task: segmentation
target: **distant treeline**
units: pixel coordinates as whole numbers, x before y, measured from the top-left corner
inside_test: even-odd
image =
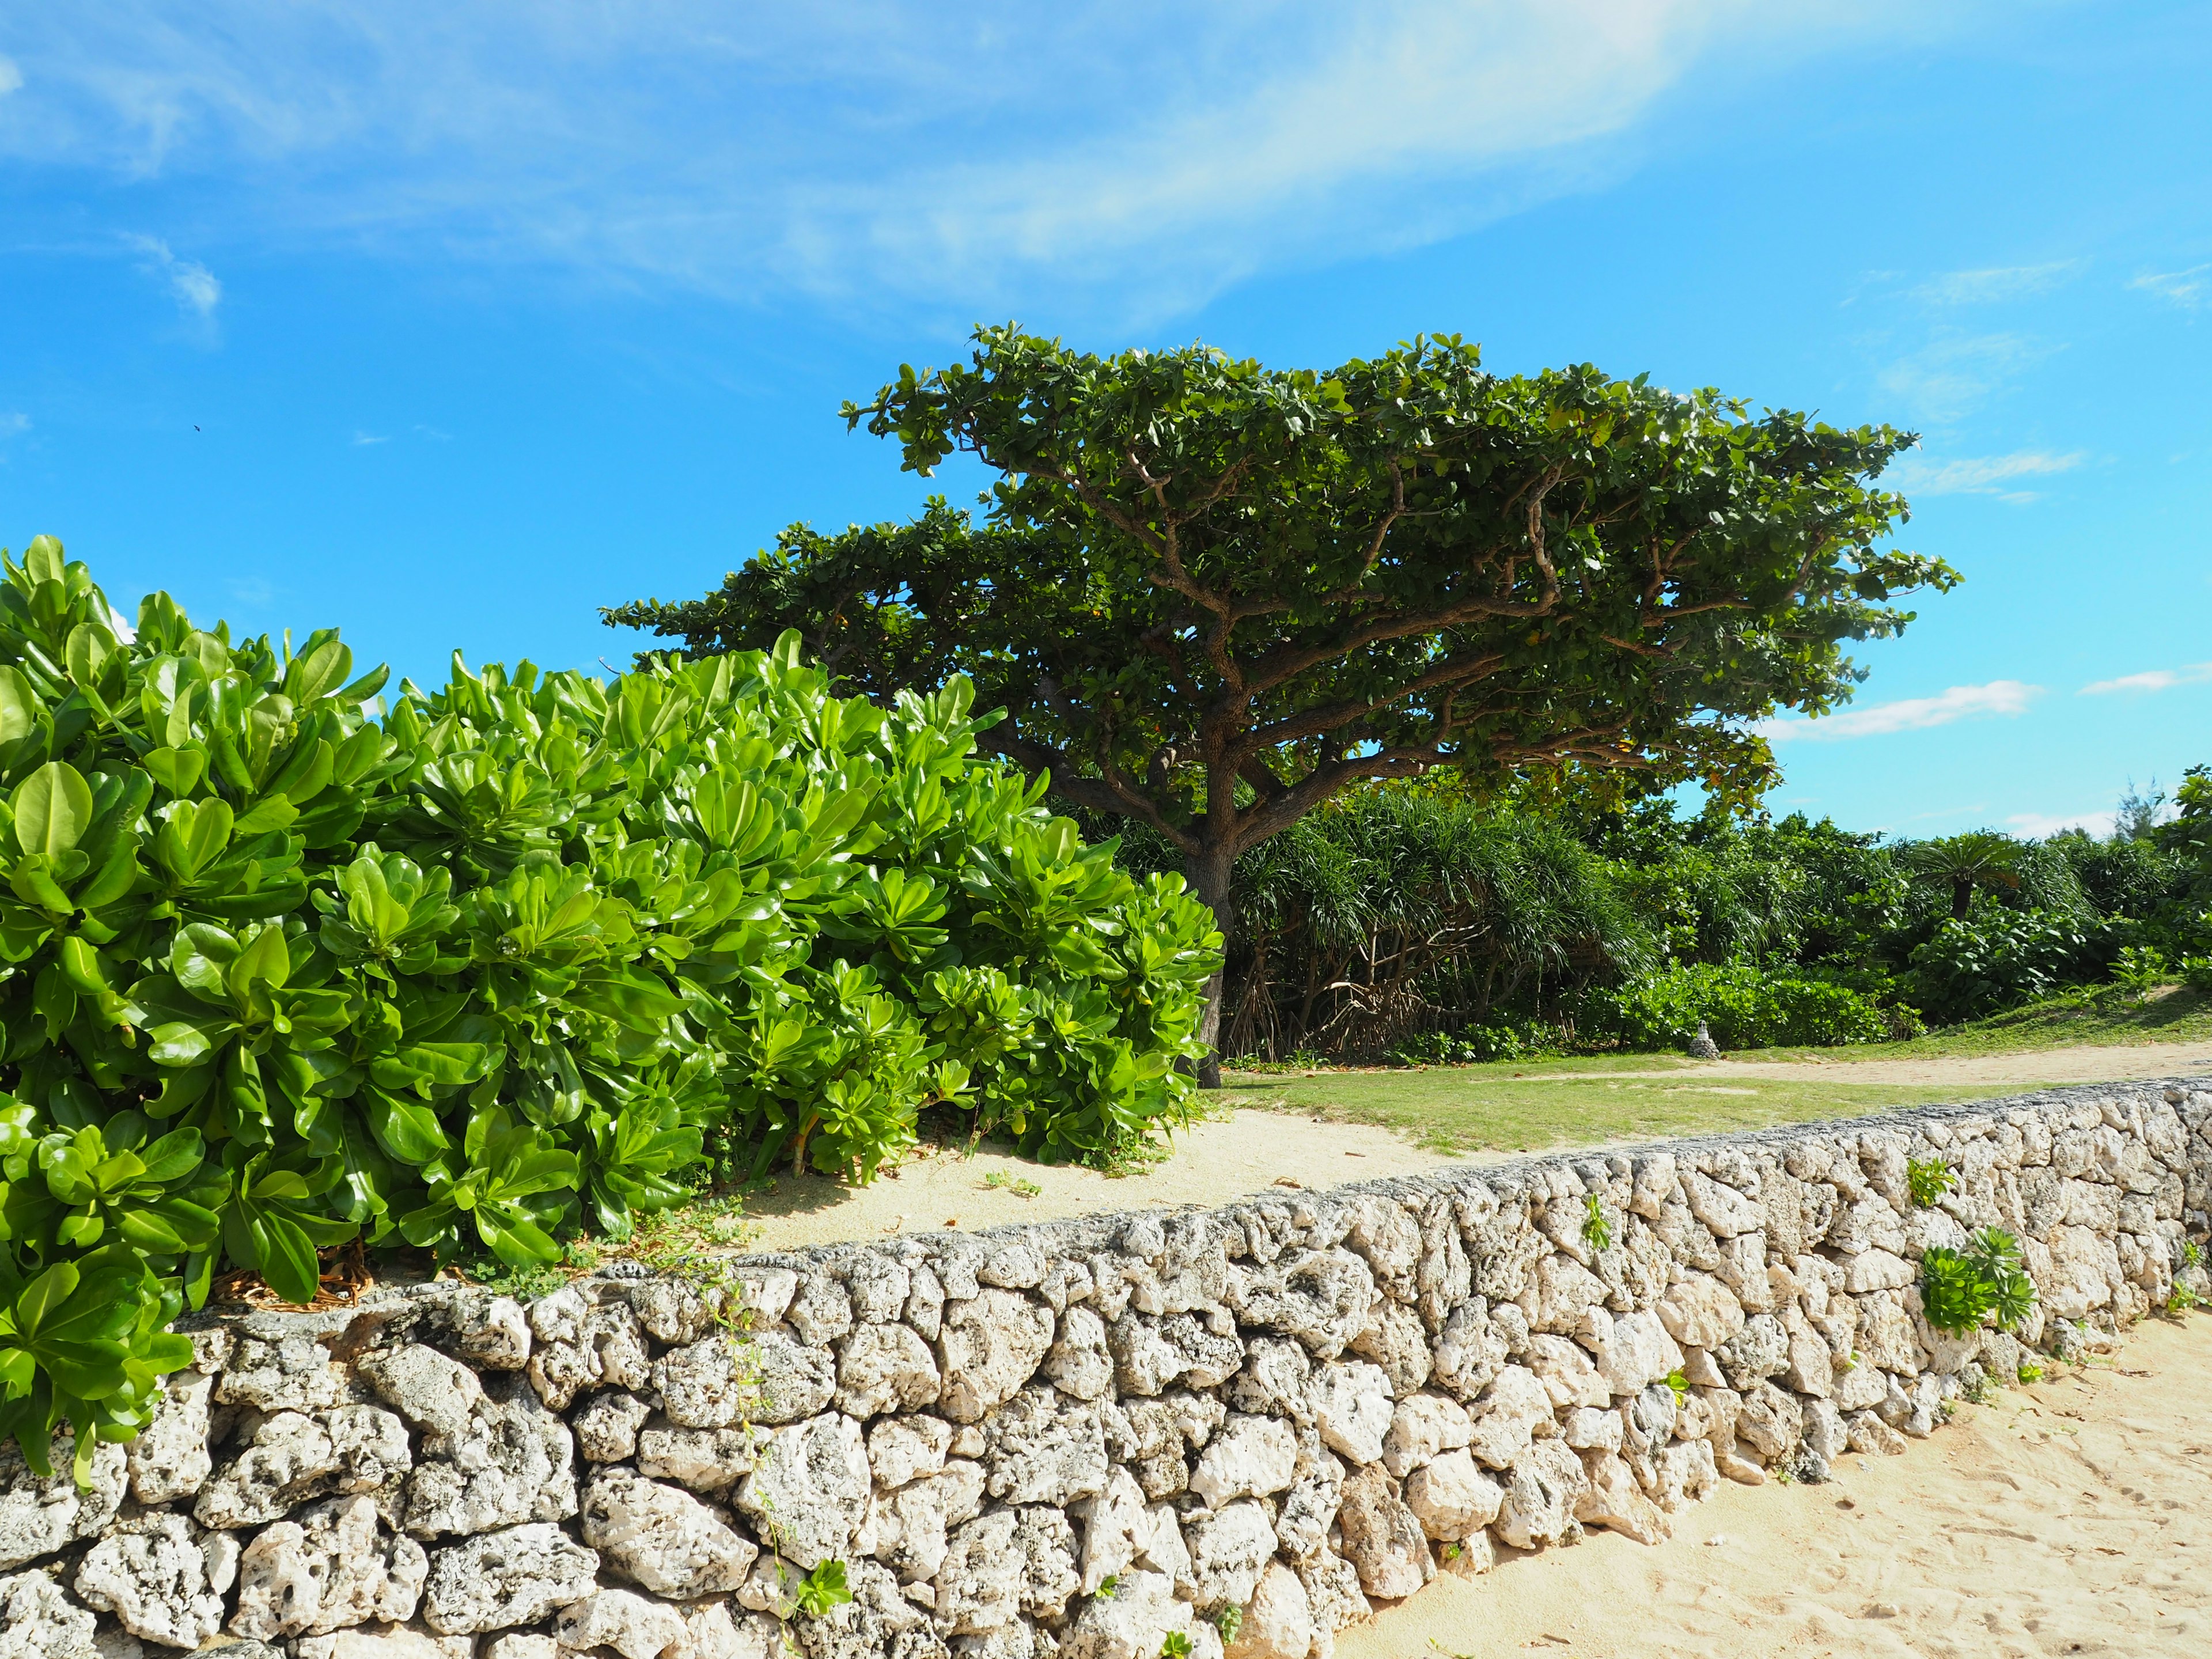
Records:
[[[1985,830],[1932,841],[1889,840],[1800,817],[1686,816],[1666,797],[1610,806],[1574,798],[1483,807],[1424,785],[1375,787],[1340,800],[1243,857],[1237,867],[1239,922],[1228,969],[1224,1053],[1265,1059],[1495,1059],[1550,1051],[1676,1047],[1705,1020],[1724,1048],[1869,1041],[1971,1020],[2071,986],[2206,975],[2212,787],[2196,768],[2173,801],[2130,797],[2111,837],[2070,832],[2033,842]],[[1136,867],[1174,868],[1171,851],[1141,830],[1125,838],[1124,858]]]

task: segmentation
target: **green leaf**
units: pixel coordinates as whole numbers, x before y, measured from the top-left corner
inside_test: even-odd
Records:
[[[15,837],[23,852],[55,859],[76,848],[91,823],[94,807],[93,793],[82,775],[66,762],[52,761],[40,767],[16,786],[10,797]]]

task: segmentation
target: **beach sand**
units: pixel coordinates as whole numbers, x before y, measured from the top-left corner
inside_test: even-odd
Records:
[[[1776,1659],[1777,1656],[1994,1659],[2046,1655],[2183,1656],[2212,1651],[2212,1316],[2191,1315],[2183,1324],[2150,1319],[2124,1335],[2113,1352],[2033,1385],[2004,1390],[1895,1457],[1848,1455],[1825,1485],[1723,1486],[1714,1498],[1675,1516],[1673,1539],[1650,1547],[1595,1528],[1582,1545],[1505,1561],[1480,1577],[1449,1576],[1339,1636],[1337,1659],[1438,1659],[1439,1656],[1547,1655],[1550,1659]]]

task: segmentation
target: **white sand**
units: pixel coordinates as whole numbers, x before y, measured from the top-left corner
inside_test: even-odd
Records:
[[[1137,1173],[1115,1178],[1081,1167],[1047,1166],[986,1149],[971,1156],[925,1150],[862,1189],[846,1188],[828,1176],[779,1175],[771,1191],[747,1196],[744,1213],[760,1230],[748,1248],[773,1251],[822,1243],[939,1231],[952,1224],[970,1230],[1011,1223],[1189,1205],[1210,1206],[1289,1183],[1317,1188],[1416,1172],[1452,1163],[1505,1162],[1504,1153],[1448,1157],[1420,1149],[1387,1128],[1315,1121],[1288,1113],[1238,1109],[1175,1135],[1172,1157]],[[1027,1196],[1012,1184],[1018,1181],[1041,1189]],[[995,1174],[1008,1184],[994,1188],[985,1184]]]
[[[2148,1320],[2091,1368],[2000,1394],[1989,1407],[1962,1406],[1953,1424],[1897,1457],[1845,1456],[1837,1479],[1820,1486],[1733,1486],[1675,1517],[1676,1536],[1653,1547],[1595,1529],[1583,1545],[1507,1560],[1480,1578],[1449,1576],[1339,1637],[1338,1659],[1405,1659],[1534,1653],[1562,1659],[1775,1659],[1776,1656],[1975,1656],[2066,1655],[2181,1656],[2212,1652],[2212,1414],[2205,1369],[2212,1361],[2212,1317],[2194,1316],[2184,1326]]]

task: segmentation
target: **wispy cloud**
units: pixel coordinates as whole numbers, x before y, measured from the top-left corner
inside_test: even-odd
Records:
[[[356,430],[351,441],[355,447],[364,447],[385,444],[390,441],[389,434],[375,434],[364,430]]]
[[[32,423],[29,416],[20,411],[0,411],[0,439],[18,435],[30,429]]]
[[[2079,258],[2035,264],[1962,270],[1939,275],[1913,289],[1914,296],[1927,303],[1943,306],[1985,304],[2035,295],[2055,289],[2081,270],[2086,263]]]
[[[1753,729],[1771,743],[1835,741],[1885,736],[1904,732],[1932,728],[1970,718],[2021,715],[2027,711],[2043,688],[2014,680],[1996,680],[1984,684],[1952,687],[1935,696],[1844,710],[1815,720],[1786,715],[1755,723]]]
[[[2051,355],[2054,348],[2015,334],[1948,335],[1892,363],[1876,376],[1881,388],[1905,403],[1922,418],[1948,424],[1973,410],[2033,363]]]
[[[1261,265],[1431,241],[1633,167],[1632,128],[1697,79],[1754,74],[1874,38],[1923,38],[1964,26],[1895,0],[1382,0],[1351,9],[1316,0],[1237,0],[1200,9],[1150,0],[945,8],[909,0],[835,0],[783,9],[684,0],[614,8],[587,0],[500,0],[401,15],[366,0],[204,0],[187,15],[168,0],[111,0],[102,6],[34,9],[10,27],[27,74],[23,116],[0,129],[0,156],[77,171],[209,180],[207,222],[222,231],[577,266],[617,281],[647,276],[751,298],[775,286],[944,296],[984,307],[1041,274],[1108,292],[1204,294]]]
[[[125,243],[147,258],[145,269],[165,282],[179,307],[201,321],[210,320],[222,298],[222,283],[202,263],[179,258],[163,239],[136,234],[125,237]]]
[[[2110,836],[2115,826],[2116,812],[2112,807],[2070,814],[2018,813],[2008,817],[2003,822],[2014,836],[2027,839],[2041,840],[2069,830],[2079,830],[2098,837]]]
[[[2082,687],[2079,695],[2094,696],[2123,693],[2150,693],[2180,686],[2212,682],[2212,661],[2172,669],[2152,670],[2093,683]]]
[[[2040,451],[2023,451],[2001,456],[1954,459],[1940,464],[1917,455],[1908,455],[1886,474],[1883,481],[1908,494],[1931,495],[1966,494],[1993,495],[2013,503],[2037,500],[2036,492],[2005,487],[2022,478],[2051,475],[2073,470],[2087,458],[2082,451],[2058,454]]]
[[[2130,284],[2131,289],[2150,292],[2191,309],[2197,308],[2212,297],[2212,264],[2206,264],[2169,273],[2148,273],[2134,278]]]
[[[23,78],[19,68],[13,60],[3,55],[0,55],[0,97],[21,88],[23,83]]]

